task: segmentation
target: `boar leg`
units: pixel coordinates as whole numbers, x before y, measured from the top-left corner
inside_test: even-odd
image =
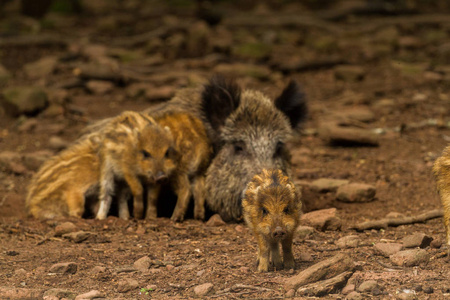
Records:
[[[203,220],[205,217],[205,177],[201,175],[194,178],[193,188],[194,206],[194,218],[199,220]]]
[[[130,218],[130,214],[129,210],[128,205],[129,192],[127,188],[123,187],[122,187],[119,192],[118,199],[118,212],[119,218],[126,220],[128,220]]]
[[[102,167],[100,174],[100,191],[99,200],[100,204],[97,212],[96,219],[102,220],[106,218],[110,208],[112,201],[112,196],[114,192],[114,174],[106,162]]]
[[[187,210],[191,194],[190,187],[190,183],[187,174],[182,174],[176,178],[176,186],[175,191],[177,195],[177,202],[174,211],[172,215],[171,220],[180,222],[183,221],[185,214]]]
[[[160,185],[153,185],[148,187],[147,204],[147,206],[145,218],[148,219],[156,219],[157,217],[157,202],[161,188]]]
[[[270,250],[271,254],[272,262],[274,266],[277,271],[282,269],[283,265],[282,259],[280,255],[279,246],[279,242],[277,241],[271,241],[270,244]]]
[[[283,257],[284,263],[284,268],[287,269],[294,269],[295,267],[295,263],[293,254],[292,249],[293,237],[294,236],[290,235],[283,239],[282,242]]]
[[[84,194],[78,191],[68,191],[66,194],[66,199],[68,208],[68,212],[69,216],[77,217],[81,218],[84,212],[84,207],[85,201]]]
[[[133,214],[135,219],[142,219],[144,216],[144,203],[143,188],[141,183],[138,178],[130,173],[126,172],[123,174],[124,178],[130,189],[133,196]]]
[[[270,250],[268,246],[268,244],[264,237],[259,235],[258,238],[258,262],[259,260],[258,268],[258,272],[267,272],[269,268],[269,258]]]

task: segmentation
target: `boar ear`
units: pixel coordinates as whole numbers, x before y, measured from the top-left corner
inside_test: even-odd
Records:
[[[289,119],[292,128],[296,127],[306,119],[307,115],[307,106],[305,96],[296,82],[292,80],[275,101],[275,106],[285,114]]]
[[[241,93],[239,86],[235,82],[226,80],[221,76],[214,76],[207,85],[205,85],[202,95],[202,108],[206,117],[216,132],[223,125],[227,117],[239,106]]]

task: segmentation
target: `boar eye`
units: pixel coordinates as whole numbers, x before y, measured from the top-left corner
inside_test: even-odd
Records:
[[[166,152],[165,154],[165,158],[169,158],[173,156],[175,151],[172,147],[169,147]]]
[[[240,154],[244,152],[244,143],[242,142],[237,142],[233,143],[233,145],[235,154]]]
[[[144,158],[151,158],[151,154],[145,150],[142,150],[141,152]]]
[[[275,153],[274,152],[274,157],[278,157],[281,156],[282,153],[284,148],[284,143],[280,142],[278,142],[276,146]]]
[[[283,211],[284,214],[289,214],[290,210],[289,207],[285,207]]]
[[[263,207],[262,206],[261,211],[263,216],[266,216],[268,213],[267,209]]]

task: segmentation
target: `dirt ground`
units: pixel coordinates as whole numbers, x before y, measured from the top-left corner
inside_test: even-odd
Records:
[[[97,289],[106,299],[185,299],[199,297],[194,288],[205,283],[212,283],[213,289],[206,299],[283,299],[286,293],[284,282],[298,272],[339,253],[347,253],[359,266],[352,277],[356,285],[371,279],[378,280],[378,292],[362,292],[360,297],[379,299],[445,299],[450,297],[450,261],[445,246],[445,231],[440,218],[421,223],[357,232],[349,228],[358,223],[383,218],[392,212],[410,216],[441,208],[431,170],[432,164],[450,140],[450,10],[444,0],[425,5],[420,1],[377,2],[380,7],[367,5],[365,1],[335,1],[333,5],[320,1],[263,1],[256,4],[251,1],[221,1],[201,8],[188,1],[118,1],[87,1],[81,15],[58,11],[59,6],[39,20],[19,15],[13,0],[4,7],[0,21],[0,63],[9,73],[7,80],[0,76],[0,89],[27,86],[42,87],[49,96],[49,106],[32,114],[17,116],[0,107],[0,299],[40,299],[45,291],[48,299],[70,298]],[[74,140],[90,121],[113,116],[124,110],[142,110],[167,99],[179,88],[201,84],[216,72],[235,77],[242,86],[259,89],[274,98],[292,78],[301,84],[308,99],[310,115],[302,131],[292,145],[295,180],[302,185],[305,212],[335,207],[342,222],[341,230],[314,231],[306,237],[297,237],[294,242],[295,271],[255,272],[256,240],[243,224],[224,224],[216,227],[191,219],[179,224],[162,217],[154,221],[134,220],[125,221],[112,216],[106,220],[80,219],[40,221],[27,217],[24,208],[27,185],[40,162]],[[434,238],[434,247],[426,247],[430,260],[415,267],[398,267],[375,251],[373,245],[379,242],[401,242],[404,237],[419,232]],[[346,203],[336,200],[335,192],[318,193],[309,184],[319,178],[343,179],[373,185],[376,189],[375,200],[362,203]],[[330,142],[320,131],[327,120],[341,119],[356,111],[356,117],[345,125],[375,133],[378,145],[372,146],[349,142]],[[89,234],[78,242],[55,235],[56,227],[68,221]],[[75,262],[78,270],[73,274],[57,274],[50,269],[55,263]],[[363,241],[355,248],[339,248],[334,241],[354,234]],[[132,265],[146,255],[152,262],[148,270],[138,271]],[[331,299],[345,299],[340,289],[323,297]],[[31,63],[49,57],[54,59],[35,68]],[[101,75],[85,70],[92,65]],[[110,71],[102,73],[99,66],[107,66]]]

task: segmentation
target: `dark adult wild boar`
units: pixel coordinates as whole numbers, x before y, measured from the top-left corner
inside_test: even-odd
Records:
[[[234,82],[226,82],[221,79],[213,79],[204,89],[202,95],[202,106],[207,120],[217,135],[215,139],[217,152],[206,173],[207,204],[214,211],[219,213],[224,220],[240,220],[242,213],[241,208],[242,194],[247,184],[253,177],[264,169],[278,169],[290,175],[290,154],[285,144],[292,138],[293,130],[305,119],[307,112],[306,102],[296,83],[292,81],[274,101],[259,91],[249,90],[241,90]]]

